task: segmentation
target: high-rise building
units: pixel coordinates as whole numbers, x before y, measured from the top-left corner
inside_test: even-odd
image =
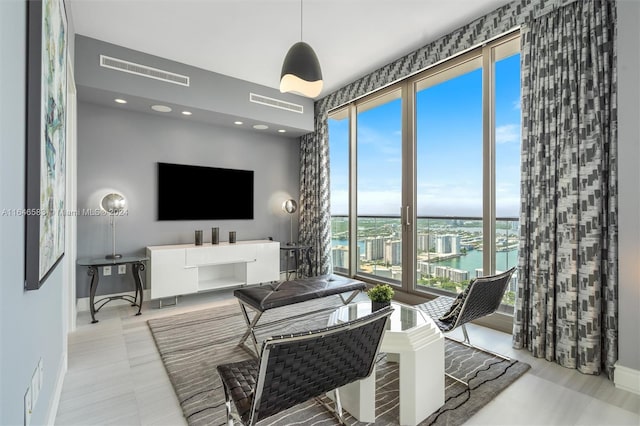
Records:
[[[386,262],[392,265],[401,265],[402,261],[402,247],[401,240],[394,240],[392,241],[387,241],[385,248],[385,256],[384,258]]]
[[[469,280],[469,272],[465,270],[462,270],[446,266],[442,266],[438,265],[434,269],[435,276],[439,278],[447,278],[454,282],[463,283]]]
[[[418,277],[421,278],[431,278],[434,272],[433,273],[434,266],[428,262],[423,261],[419,261],[417,267]]]
[[[336,246],[332,247],[332,259],[334,268],[338,268],[347,269],[349,262],[348,251],[348,247],[343,245],[344,246]]]
[[[460,254],[460,244],[461,238],[459,235],[449,234],[437,236],[436,241],[436,252],[440,254]]]
[[[373,261],[383,259],[385,255],[385,238],[380,236],[365,239],[365,260],[369,261]]]
[[[435,250],[436,246],[436,239],[435,235],[427,233],[418,233],[416,241],[418,251],[422,251],[427,252],[433,250]]]

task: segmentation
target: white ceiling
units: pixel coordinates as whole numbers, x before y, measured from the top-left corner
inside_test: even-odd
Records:
[[[300,2],[296,0],[67,0],[66,4],[77,33],[125,47],[274,88],[278,88],[282,62],[289,47],[300,39]],[[320,98],[372,71],[505,4],[509,0],[303,0],[303,39],[314,48],[321,64],[325,84]]]

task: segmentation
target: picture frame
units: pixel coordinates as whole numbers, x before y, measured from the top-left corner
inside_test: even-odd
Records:
[[[63,0],[31,0],[26,2],[27,8],[27,99],[26,122],[26,195],[24,215],[25,219],[25,290],[36,290],[41,287],[64,256],[65,240],[66,133],[67,83],[67,18]]]

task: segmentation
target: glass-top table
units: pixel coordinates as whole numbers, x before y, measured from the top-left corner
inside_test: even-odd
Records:
[[[387,326],[387,332],[406,332],[413,328],[422,326],[431,321],[422,311],[400,303],[392,302],[391,306],[393,310]],[[372,304],[369,302],[360,302],[343,306],[336,309],[331,315],[329,321],[329,325],[351,321],[363,317],[372,313]]]
[[[104,257],[90,258],[81,258],[77,260],[77,264],[81,266],[104,266],[128,264],[147,261],[150,259],[145,256],[124,256],[124,257],[112,259]]]
[[[88,275],[91,276],[90,291],[90,299],[89,301],[92,323],[98,322],[94,315],[105,305],[113,300],[124,300],[130,302],[132,306],[138,307],[138,311],[135,315],[141,315],[142,304],[143,300],[143,287],[141,275],[141,271],[145,271],[145,262],[149,260],[147,256],[127,256],[118,258],[107,258],[103,257],[91,258],[81,258],[76,261],[78,265],[88,267]],[[135,285],[135,296],[125,295],[108,296],[96,301],[94,300],[99,281],[99,268],[109,266],[119,266],[122,265],[130,265],[131,272]],[[116,271],[111,272],[116,274]]]
[[[399,419],[401,425],[417,425],[444,404],[444,337],[431,318],[418,309],[392,301],[391,306],[394,310],[389,319],[379,352],[387,353],[387,362],[399,362]],[[345,409],[359,421],[371,423],[375,422],[375,372],[367,378],[347,385],[340,389],[342,404]],[[360,302],[337,308],[330,316],[328,326],[356,319],[371,313],[371,302]]]

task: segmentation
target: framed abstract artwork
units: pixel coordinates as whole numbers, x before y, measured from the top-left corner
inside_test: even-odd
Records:
[[[26,154],[26,207],[23,212],[26,219],[25,264],[25,290],[39,289],[63,258],[65,245],[66,128],[67,88],[67,21],[63,0],[27,0],[27,79]]]

